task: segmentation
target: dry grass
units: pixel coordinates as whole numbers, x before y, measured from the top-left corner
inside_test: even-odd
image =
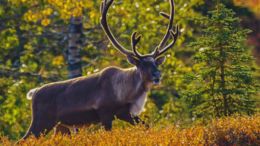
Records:
[[[145,130],[145,128],[140,126],[134,127],[125,128],[125,129],[115,127],[112,131],[105,131],[101,129],[97,131],[93,131],[88,128],[82,130],[77,134],[73,134],[72,136],[57,134],[56,136],[50,135],[45,137],[43,136],[38,139],[32,137],[21,143],[19,145],[27,146],[36,145],[41,146],[62,145],[75,145],[79,146],[84,145],[88,146],[97,145],[103,146],[104,145],[129,145],[133,146],[140,145],[148,145],[146,146],[155,145],[174,145],[178,146],[183,145],[226,145],[260,145],[260,115],[255,115],[253,116],[242,116],[244,117],[237,116],[218,119],[214,120],[206,126],[195,126],[187,128],[180,128],[179,125],[173,126],[169,125],[165,127],[152,127],[148,130]],[[1,145],[14,145],[14,142],[8,140],[8,137],[1,136],[0,141]]]

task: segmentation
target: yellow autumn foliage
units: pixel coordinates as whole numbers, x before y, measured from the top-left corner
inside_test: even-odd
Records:
[[[46,5],[47,9],[42,10],[34,9],[30,10],[23,15],[25,16],[23,16],[26,21],[30,21],[36,23],[37,21],[41,21],[41,23],[43,26],[47,26],[50,24],[49,21],[48,16],[52,15],[53,11],[54,12],[53,8],[60,13],[60,17],[63,19],[70,19],[71,15],[73,15],[73,17],[78,17],[83,15],[83,9],[85,8],[89,8],[93,7],[94,3],[93,1],[87,1],[69,0],[65,1],[55,0],[45,0],[43,1],[49,3]],[[25,3],[33,7],[34,6],[38,4],[38,0],[30,0],[32,1],[24,0],[9,0],[7,1],[17,5],[18,5],[21,3]],[[96,16],[96,13],[93,14],[92,17]]]
[[[33,137],[29,138],[18,145],[29,146],[36,145],[40,146],[53,145],[61,146],[72,145],[84,145],[88,146],[99,145],[104,145],[108,146],[113,145],[127,145],[131,146],[142,145],[150,146],[152,145],[156,145],[189,146],[222,145],[260,145],[260,115],[246,116],[239,116],[237,115],[233,117],[227,117],[219,119],[212,120],[212,122],[206,126],[196,126],[194,125],[190,127],[184,128],[180,125],[169,125],[165,127],[157,126],[152,126],[147,130],[141,126],[122,128],[115,126],[112,131],[106,131],[103,129],[95,130],[94,131],[92,127],[83,129],[77,134],[72,134],[72,136],[57,134],[55,137],[53,133],[46,136],[42,136],[38,139]],[[8,140],[8,137],[1,136],[0,141],[2,145],[12,145],[15,143]]]
[[[90,15],[89,13],[91,19],[92,18],[93,18],[97,16],[97,13],[93,11],[90,11]]]
[[[41,21],[41,25],[46,26],[48,26],[50,23],[50,19],[44,19]]]
[[[42,11],[42,14],[45,16],[51,15],[52,11],[52,9],[50,8],[47,9]]]
[[[64,59],[62,55],[58,56],[57,56],[53,59],[52,64],[54,65],[61,66],[59,65],[64,65]]]

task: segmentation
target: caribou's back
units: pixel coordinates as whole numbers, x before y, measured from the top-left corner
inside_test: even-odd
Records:
[[[68,110],[90,110],[95,109],[95,110],[102,106],[109,105],[116,102],[114,98],[111,98],[116,96],[113,90],[112,80],[113,78],[113,74],[117,74],[117,73],[122,71],[121,69],[114,67],[109,67],[98,73],[91,75],[92,76],[81,77],[71,80],[65,91],[59,94],[56,98],[57,104],[57,108],[60,112],[64,111],[65,112]]]
[[[116,67],[108,67],[100,72],[87,76],[79,77],[77,78],[59,82],[51,83],[45,85],[40,88],[38,88],[34,95],[32,100],[32,104],[36,103],[36,102],[44,105],[53,104],[55,103],[57,112],[65,110],[70,110],[68,109],[73,108],[96,109],[104,104],[109,104],[112,102],[114,103],[116,99],[109,97],[117,97],[113,89],[113,83],[114,75],[124,71]]]

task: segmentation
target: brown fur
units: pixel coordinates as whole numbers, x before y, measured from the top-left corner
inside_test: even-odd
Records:
[[[92,124],[96,124],[102,121],[102,115],[116,115],[120,119],[127,120],[131,117],[130,108],[141,95],[149,90],[151,86],[151,83],[142,82],[140,71],[136,68],[122,69],[115,67],[109,67],[98,73],[91,75],[65,81],[47,84],[36,90],[32,99],[32,121],[29,129],[27,133],[24,137],[25,140],[31,133],[38,137],[40,133],[44,133],[45,129],[49,131],[59,123],[60,121],[62,126],[56,128],[57,132],[70,133],[67,131],[75,126],[76,128],[80,128],[84,126],[88,126]],[[113,116],[109,118],[113,118]]]

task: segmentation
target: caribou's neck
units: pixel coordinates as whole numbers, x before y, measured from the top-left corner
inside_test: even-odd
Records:
[[[125,69],[121,72],[116,75],[115,84],[114,90],[118,97],[119,101],[121,101],[124,103],[131,103],[130,112],[135,116],[139,114],[144,110],[144,106],[146,101],[146,97],[148,92],[152,86],[152,83],[147,82],[143,81],[141,74],[141,72],[135,67],[133,68],[131,68]]]
[[[146,82],[142,79],[141,72],[135,67],[134,66],[132,74],[133,76],[134,81],[133,85],[135,85],[135,87],[136,91],[143,92],[147,92],[151,89],[152,85],[152,82]]]
[[[143,81],[140,71],[135,67],[131,68],[121,70],[115,74],[114,75],[112,81],[113,79],[113,84],[114,92],[117,96],[120,101],[133,100],[142,94],[148,92],[152,86],[152,83],[148,83]]]
[[[133,116],[136,116],[141,113],[144,109],[145,103],[147,99],[147,94],[151,87],[152,87],[152,83],[150,82],[145,82],[142,78],[141,73],[136,67],[133,73],[134,83],[136,86],[135,90],[136,92],[133,96],[132,94],[134,100],[132,100],[132,103],[130,107],[130,111]]]

